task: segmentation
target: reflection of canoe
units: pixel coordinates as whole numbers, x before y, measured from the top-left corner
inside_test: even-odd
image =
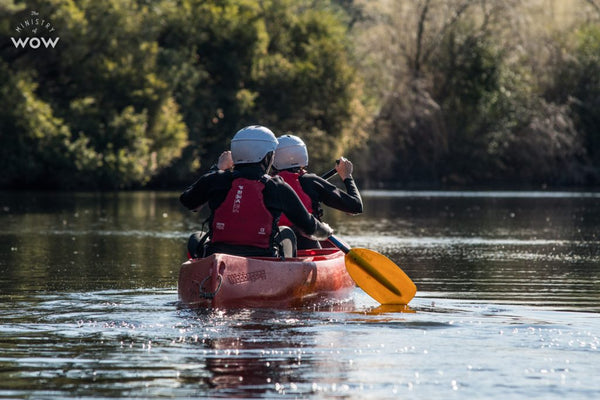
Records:
[[[244,257],[217,253],[202,259],[189,260],[183,263],[180,269],[178,285],[179,300],[187,307],[212,307],[227,308],[250,307],[291,307],[318,303],[322,301],[347,299],[355,285],[345,268],[344,253],[336,248],[325,248],[310,250],[299,250],[296,258],[281,259],[261,257]]]

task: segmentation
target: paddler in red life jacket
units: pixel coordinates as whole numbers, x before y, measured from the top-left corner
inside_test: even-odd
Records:
[[[353,215],[362,213],[363,208],[362,199],[352,176],[353,166],[351,162],[342,156],[335,167],[346,188],[346,193],[326,180],[312,173],[308,173],[306,169],[308,165],[308,152],[305,144],[299,137],[292,135],[279,136],[273,166],[277,174],[295,190],[304,205],[317,219],[321,220],[323,212],[320,203]],[[318,241],[303,237],[299,237],[297,247],[301,249],[320,247]],[[295,224],[284,215],[281,216],[280,225],[291,226],[296,231]]]
[[[248,256],[279,256],[290,257],[295,255],[295,236],[292,230],[278,227],[278,222],[281,214],[285,213],[301,235],[305,235],[317,240],[324,240],[333,233],[332,229],[326,224],[321,222],[308,212],[292,188],[279,177],[271,177],[267,176],[272,164],[275,150],[278,142],[274,134],[266,127],[254,125],[242,129],[236,133],[231,142],[232,169],[227,168],[231,165],[220,166],[225,170],[213,170],[203,175],[183,192],[180,198],[181,203],[190,210],[197,210],[207,203],[210,209],[208,237],[209,241],[205,244],[200,233],[193,234],[188,244],[188,250],[192,258],[207,256],[216,252]],[[223,162],[223,156],[218,162]]]

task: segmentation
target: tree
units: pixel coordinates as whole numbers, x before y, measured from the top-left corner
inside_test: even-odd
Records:
[[[551,63],[539,65],[544,55],[533,50],[541,47],[526,33],[529,26],[540,27],[541,18],[532,24],[530,17],[538,8],[527,9],[535,2],[503,2],[460,0],[423,0],[416,2],[399,2],[387,3],[390,8],[369,8],[377,15],[365,21],[377,21],[375,25],[361,28],[362,47],[372,52],[364,55],[364,65],[371,66],[374,60],[385,68],[377,70],[383,78],[371,76],[380,90],[382,102],[373,127],[374,135],[369,144],[373,154],[371,171],[377,170],[382,180],[434,184],[554,184],[581,183],[585,157],[580,128],[576,128],[573,117],[562,104],[544,99],[540,88],[545,76],[550,76],[552,69]]]
[[[320,169],[319,161],[326,160],[328,166],[346,144],[346,138],[351,137],[356,126],[354,116],[361,113],[361,103],[355,101],[358,85],[355,72],[347,57],[345,28],[337,11],[329,6],[327,1],[265,1],[259,2],[235,0],[221,1],[205,1],[185,0],[180,3],[179,10],[170,14],[159,40],[164,61],[176,57],[179,66],[174,74],[176,99],[181,106],[185,121],[190,130],[190,149],[186,154],[191,158],[199,156],[203,168],[210,166],[237,130],[249,124],[264,124],[278,134],[292,132],[301,136],[309,143],[312,166]]]
[[[2,17],[8,27],[11,21],[19,20],[34,12],[51,22],[60,34],[59,46],[38,52],[15,48],[3,48],[3,94],[23,99],[23,106],[4,113],[1,122],[3,135],[30,139],[15,141],[14,158],[36,160],[30,169],[15,168],[13,175],[5,175],[3,184],[12,186],[31,185],[46,187],[97,187],[120,188],[142,185],[179,155],[186,138],[186,129],[167,83],[160,78],[161,72],[157,64],[158,48],[155,41],[158,16],[149,8],[134,1],[113,0],[105,2],[81,1],[76,5],[71,2],[51,3],[37,1],[27,5],[33,8]],[[4,109],[10,109],[11,97],[4,97],[1,104]],[[45,122],[44,128],[38,128],[31,120]]]
[[[589,162],[586,172],[585,182],[600,182],[600,115],[598,111],[600,107],[600,29],[598,24],[588,24],[582,26],[565,39],[557,42],[561,45],[554,48],[552,61],[556,67],[552,77],[545,87],[545,96],[549,101],[553,101],[567,106],[569,115],[574,121],[577,131],[581,132]]]

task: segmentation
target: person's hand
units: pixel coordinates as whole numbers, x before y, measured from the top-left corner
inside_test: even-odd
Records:
[[[315,232],[310,236],[314,240],[324,240],[326,239],[333,234],[333,229],[326,223],[319,221],[317,221],[317,226]]]
[[[231,153],[231,151],[224,151],[219,157],[217,165],[218,169],[223,171],[231,169],[234,165]]]
[[[342,181],[350,177],[353,171],[353,165],[351,161],[343,157],[340,157],[339,163],[336,164],[335,168]]]

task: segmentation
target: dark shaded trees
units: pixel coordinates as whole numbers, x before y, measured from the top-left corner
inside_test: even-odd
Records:
[[[60,40],[55,48],[36,49],[3,47],[1,65],[3,76],[0,103],[5,111],[0,117],[0,129],[4,151],[0,160],[4,173],[1,185],[10,187],[119,188],[143,185],[158,171],[179,155],[187,134],[172,94],[157,65],[158,48],[155,43],[157,15],[154,10],[137,2],[112,0],[104,2],[91,1],[50,3],[32,2],[27,4],[31,8],[16,12],[8,11],[2,14],[4,35],[17,36],[11,24],[38,16],[52,23]],[[37,33],[28,28],[19,35],[31,37]]]
[[[95,188],[171,187],[188,183],[199,170],[208,168],[240,127],[257,123],[267,125],[278,134],[295,133],[307,141],[313,171],[329,170],[332,160],[351,150],[361,184],[488,185],[576,185],[600,183],[600,14],[597,0],[577,0],[580,7],[570,8],[558,0],[428,0],[406,1],[339,0],[125,0],[58,2],[0,0],[0,169],[0,187]],[[31,36],[31,27],[16,33],[15,27],[34,12],[52,22],[61,40],[54,49],[15,47],[10,38]]]
[[[224,1],[168,0],[153,2],[130,0],[89,1],[52,3],[31,1],[26,9],[4,0],[0,18],[3,36],[15,35],[13,25],[34,12],[53,22],[61,39],[57,48],[35,51],[3,44],[0,62],[0,130],[4,149],[1,166],[5,172],[0,185],[7,187],[116,188],[139,187],[150,182],[158,187],[188,181],[195,169],[209,167],[238,128],[255,123],[267,125],[279,134],[291,131],[310,141],[316,138],[318,142],[311,155],[318,168],[322,160],[332,161],[352,129],[353,118],[360,110],[360,102],[356,102],[356,74],[349,62],[345,27],[340,9],[332,6],[329,1],[264,1],[228,0]]]

